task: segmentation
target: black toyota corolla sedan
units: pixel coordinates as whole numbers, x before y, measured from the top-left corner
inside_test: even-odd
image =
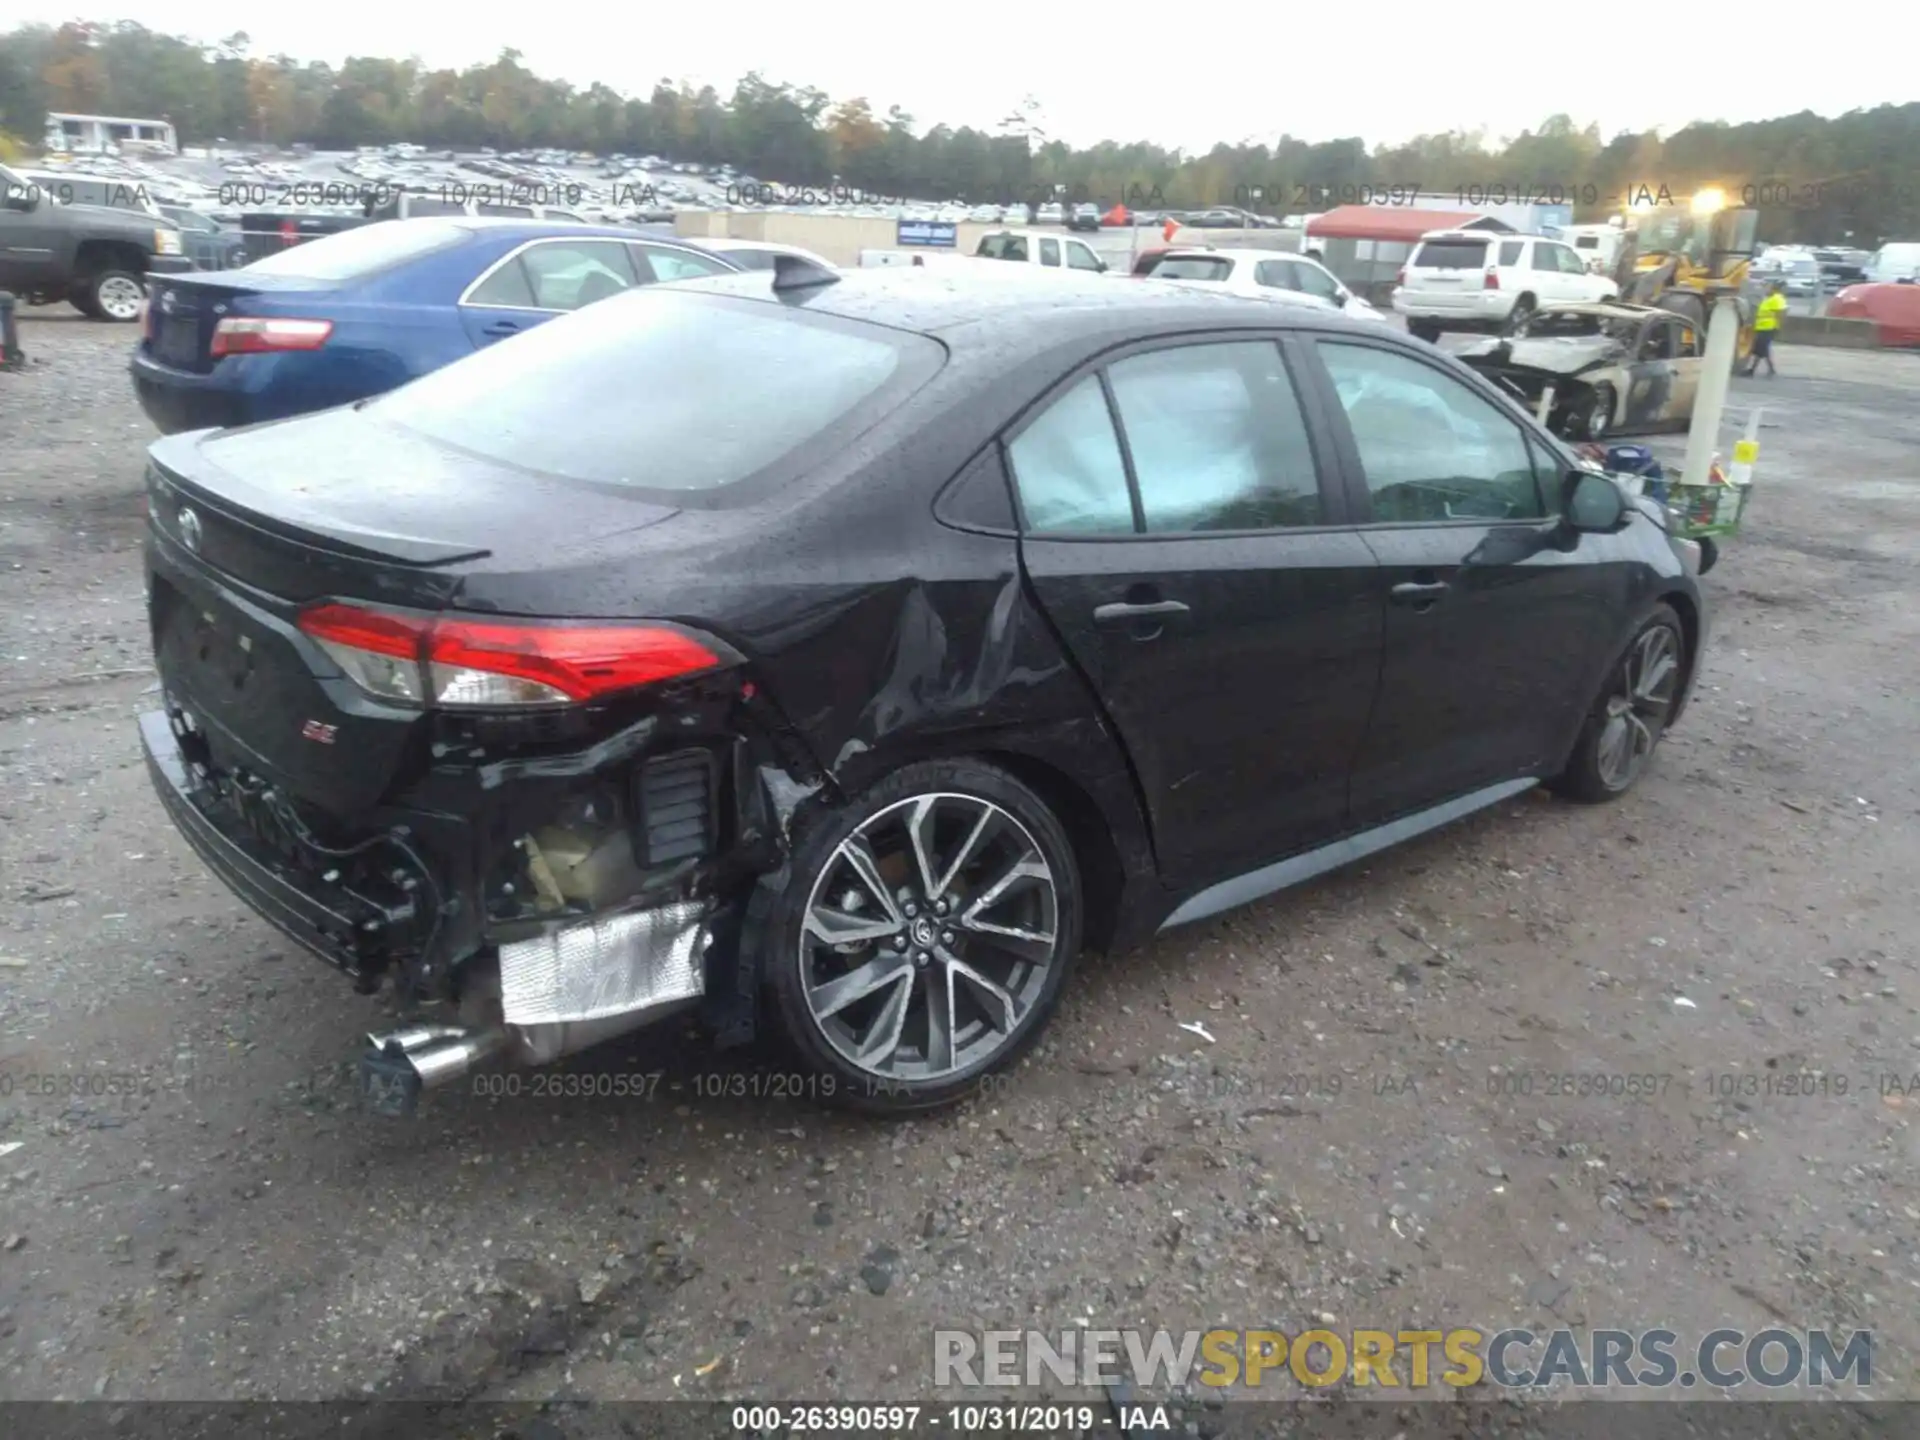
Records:
[[[395,1112],[470,1067],[542,1062],[690,1009],[724,1046],[771,1028],[799,1057],[795,1092],[878,1110],[913,1110],[956,1098],[1034,1042],[1082,949],[1116,949],[1275,891],[1543,783],[1588,802],[1631,788],[1688,697],[1705,629],[1695,550],[1461,364],[1378,325],[1141,282],[1017,275],[986,265],[828,275],[797,268],[646,288],[595,305],[368,402],[275,424],[165,438],[150,450],[149,613],[165,705],[140,721],[154,783],[175,824],[244,901],[370,992],[392,985],[407,1023],[369,1038],[360,1070],[374,1108]]]

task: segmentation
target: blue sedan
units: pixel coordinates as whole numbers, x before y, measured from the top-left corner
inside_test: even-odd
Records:
[[[742,268],[731,260],[693,245],[613,227],[468,217],[435,217],[372,223],[301,244],[237,270],[152,278],[142,339],[130,366],[141,406],[164,433],[275,420],[372,397],[563,313],[637,285],[724,273]]]

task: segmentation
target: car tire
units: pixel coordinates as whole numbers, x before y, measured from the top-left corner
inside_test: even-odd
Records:
[[[144,279],[132,272],[110,268],[87,277],[76,285],[74,303],[88,318],[113,323],[130,323],[139,319],[145,296]]]
[[[1523,294],[1516,298],[1515,302],[1504,321],[1499,328],[1502,335],[1512,335],[1525,323],[1537,307],[1534,296]]]
[[[750,907],[748,927],[777,1027],[825,1102],[869,1113],[899,1115],[935,1109],[977,1091],[983,1078],[1015,1062],[1036,1041],[1056,1006],[1084,934],[1078,865],[1065,829],[1039,795],[1003,769],[965,758],[914,763],[888,776],[844,806],[816,813],[796,826],[790,858],[778,883],[762,882]],[[832,933],[853,937],[836,946]]]
[[[1548,783],[1561,796],[1583,803],[1603,803],[1623,796],[1644,774],[1679,697],[1688,662],[1685,631],[1674,609],[1664,603],[1657,605],[1609,669],[1600,694],[1586,716],[1566,768]]]
[[[1584,401],[1577,426],[1579,439],[1595,443],[1601,442],[1613,431],[1613,417],[1617,402],[1617,395],[1611,384],[1601,383],[1594,386]]]
[[[1430,344],[1438,344],[1442,333],[1441,326],[1434,320],[1409,320],[1408,330],[1413,337]]]

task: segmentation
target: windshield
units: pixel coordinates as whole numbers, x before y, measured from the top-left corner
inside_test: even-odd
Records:
[[[823,451],[864,429],[941,365],[945,350],[925,337],[739,299],[647,287],[602,301],[448,366],[371,403],[368,414],[477,455],[523,469],[591,482],[672,491],[705,491],[751,478],[803,448]]]
[[[1232,261],[1215,256],[1161,256],[1147,273],[1154,278],[1173,280],[1206,281],[1225,281],[1231,273]]]
[[[283,275],[336,283],[360,279],[407,260],[457,245],[470,238],[471,232],[463,227],[430,220],[380,221],[327,235],[274,253],[247,266],[249,273]]]

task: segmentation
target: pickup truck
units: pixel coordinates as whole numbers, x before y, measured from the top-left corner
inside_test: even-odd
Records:
[[[1035,230],[1005,229],[990,232],[980,237],[974,252],[976,258],[1015,262],[1041,266],[1103,272],[1110,268],[1089,244],[1078,239]]]
[[[182,274],[194,268],[177,225],[147,213],[63,202],[46,188],[0,165],[0,286],[37,305],[65,300],[91,319],[124,323],[139,319],[143,309],[147,274]]]

